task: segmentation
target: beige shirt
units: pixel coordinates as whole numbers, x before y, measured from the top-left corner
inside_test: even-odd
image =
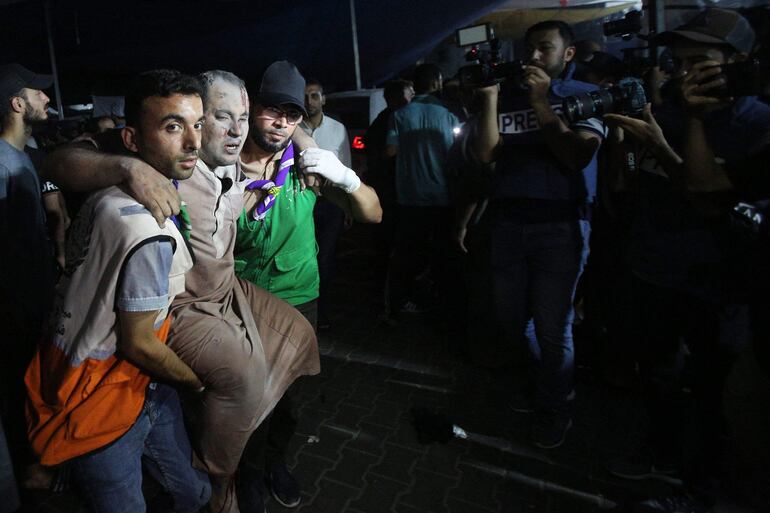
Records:
[[[255,161],[246,164],[243,160],[239,160],[240,167],[247,178],[247,184],[255,180],[272,179],[276,176],[284,150],[275,153],[271,159],[264,167]],[[244,207],[249,213],[264,196],[264,192],[260,189],[256,189],[249,191],[244,189]]]

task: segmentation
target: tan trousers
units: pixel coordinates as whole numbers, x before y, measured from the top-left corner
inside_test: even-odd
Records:
[[[316,336],[310,324],[293,306],[249,282],[237,280],[233,293],[222,303],[196,302],[175,310],[168,344],[194,371],[207,387],[195,412],[192,441],[196,451],[195,465],[213,475],[226,476],[234,473],[250,435],[269,413],[292,382],[299,376],[316,374],[321,371]]]

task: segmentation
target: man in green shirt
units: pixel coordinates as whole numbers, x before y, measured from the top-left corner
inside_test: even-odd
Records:
[[[238,220],[235,248],[235,269],[238,276],[254,283],[293,305],[316,327],[319,278],[313,210],[318,192],[343,209],[357,221],[378,223],[381,219],[382,211],[375,190],[362,183],[354,171],[343,165],[333,152],[317,148],[311,137],[296,128],[306,114],[304,102],[305,80],[294,65],[286,61],[277,61],[267,68],[258,91],[252,94],[249,134],[240,156],[240,169],[250,181],[244,189],[244,208]],[[261,474],[265,471],[273,497],[285,507],[296,507],[300,501],[300,487],[283,463],[281,455],[296,426],[287,395],[277,404],[273,413],[254,434],[244,455],[247,471],[255,476],[239,492],[252,494],[242,502],[256,504],[261,500]],[[303,148],[311,146],[300,153],[291,141],[300,137]]]
[[[262,287],[295,306],[315,325],[319,282],[313,211],[318,191],[360,222],[377,223],[381,220],[382,212],[375,190],[362,183],[354,171],[344,166],[332,152],[312,147],[299,154],[290,141],[306,113],[304,103],[305,81],[295,66],[287,61],[274,62],[266,71],[260,89],[253,96],[249,136],[241,154],[241,169],[251,181],[244,193],[245,209],[238,221],[238,234],[235,247],[236,273]],[[303,173],[307,173],[309,181],[319,180],[317,187],[305,188]]]

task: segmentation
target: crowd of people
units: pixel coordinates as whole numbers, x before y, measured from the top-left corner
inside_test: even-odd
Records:
[[[573,330],[577,313],[605,343],[593,365],[607,384],[628,387],[639,382],[650,421],[645,444],[621,459],[606,462],[607,471],[624,479],[669,478],[683,479],[683,492],[642,501],[639,511],[707,512],[726,492],[723,455],[728,438],[722,398],[725,381],[739,354],[752,349],[767,370],[766,345],[767,242],[764,221],[768,192],[762,161],[770,132],[770,107],[758,98],[770,90],[731,96],[724,66],[746,61],[756,50],[755,32],[747,20],[735,11],[707,8],[681,27],[661,34],[654,41],[674,63],[670,70],[649,62],[641,75],[649,102],[640,113],[595,113],[571,122],[562,111],[565,99],[612,86],[631,74],[626,62],[602,51],[599,43],[575,42],[571,27],[559,21],[540,22],[526,31],[526,63],[518,76],[477,85],[459,104],[435,99],[442,82],[440,70],[430,63],[414,70],[414,98],[409,102],[409,83],[389,83],[390,130],[383,131],[380,118],[370,128],[370,167],[380,174],[371,177],[385,205],[384,220],[395,219],[383,232],[383,245],[392,253],[385,287],[392,315],[404,315],[440,305],[454,328],[467,327],[467,353],[492,352],[495,334],[521,349],[516,356],[528,371],[520,389],[511,391],[508,407],[517,415],[532,416],[530,443],[544,449],[556,449],[566,440],[573,421],[575,358]],[[425,294],[425,269],[430,269],[432,294]],[[392,175],[389,187],[378,185]]]
[[[439,66],[419,64],[410,77],[385,84],[386,108],[366,131],[367,170],[363,178],[353,169],[346,126],[325,113],[324,86],[286,61],[273,62],[253,89],[230,71],[210,70],[193,77],[168,69],[138,74],[125,95],[125,119],[94,118],[81,134],[44,152],[31,147],[33,128],[46,118],[52,79],[15,64],[0,66],[0,226],[6,243],[0,252],[0,312],[10,341],[2,362],[0,466],[0,512],[18,509],[17,479],[22,475],[26,485],[64,481],[77,488],[92,511],[143,512],[142,465],[164,488],[154,507],[165,511],[264,512],[266,491],[287,508],[300,504],[300,487],[282,458],[296,424],[286,391],[299,376],[320,373],[316,330],[330,328],[329,286],[333,282],[336,241],[350,222],[378,223],[377,262],[386,314],[396,320],[436,308],[477,347],[485,344],[478,334],[501,332],[528,371],[520,390],[510,391],[510,414],[532,416],[531,444],[548,451],[562,446],[572,426],[576,393],[574,327],[577,303],[609,334],[605,357],[607,382],[640,381],[650,420],[648,446],[606,466],[618,477],[681,476],[682,493],[641,501],[638,511],[707,512],[724,494],[720,454],[727,438],[721,391],[737,355],[752,347],[767,370],[767,203],[770,193],[761,162],[770,147],[770,108],[755,96],[731,96],[723,68],[752,56],[757,43],[748,20],[733,11],[708,8],[680,27],[656,36],[675,62],[667,74],[653,67],[645,74],[649,102],[637,116],[617,112],[570,121],[562,111],[562,100],[614,84],[626,74],[624,63],[590,45],[578,55],[571,26],[559,21],[540,22],[526,30],[526,62],[516,77],[459,88],[452,102]]]

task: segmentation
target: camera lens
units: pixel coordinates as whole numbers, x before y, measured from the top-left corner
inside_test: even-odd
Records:
[[[565,115],[571,123],[593,117],[599,117],[607,112],[611,112],[614,100],[613,96],[609,89],[602,89],[565,98],[563,104]]]

